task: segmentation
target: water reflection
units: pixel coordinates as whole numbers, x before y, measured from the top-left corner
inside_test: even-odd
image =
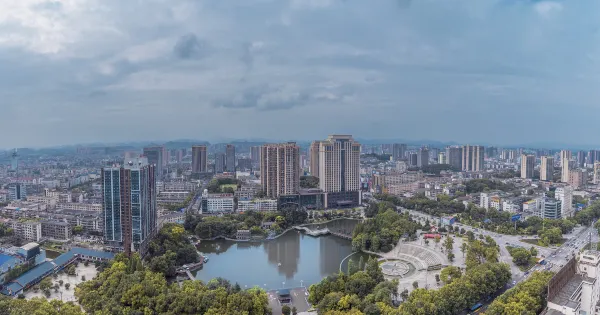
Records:
[[[204,241],[199,245],[198,249],[209,256],[209,261],[197,274],[196,278],[205,281],[218,277],[222,277],[234,283],[237,282],[244,287],[260,286],[269,289],[277,289],[283,287],[298,287],[302,284],[306,286],[319,282],[322,278],[339,272],[341,261],[351,254],[351,242],[334,236],[324,236],[317,238],[302,234],[296,231],[291,231],[274,240],[263,242],[237,242],[223,240],[209,241]],[[357,255],[354,259],[358,261],[361,255]],[[341,269],[345,270],[347,259]]]

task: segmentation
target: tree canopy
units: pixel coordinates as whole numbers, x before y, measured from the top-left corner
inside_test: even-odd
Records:
[[[318,188],[319,186],[319,178],[315,176],[301,176],[300,179],[300,187],[303,188]]]
[[[268,298],[265,292],[258,288],[241,291],[239,287],[233,286],[227,281],[217,279],[205,284],[200,281],[184,281],[181,286],[176,283],[169,285],[162,274],[153,272],[136,263],[135,255],[132,260],[119,253],[110,267],[106,269],[95,278],[79,285],[76,289],[75,294],[80,304],[87,313],[100,315],[119,314],[164,314],[168,315],[183,314],[243,314],[256,315],[271,314],[268,304]]]
[[[386,211],[378,213],[373,219],[358,223],[353,232],[352,246],[354,250],[367,250],[376,252],[381,251],[386,252],[391,251],[401,237],[405,234],[412,236],[416,235],[416,230],[421,227],[419,224],[411,220],[407,214],[398,214],[394,209],[387,209]]]
[[[546,271],[542,272],[534,272],[527,280],[520,283],[497,298],[491,304],[485,312],[489,315],[534,315],[539,313],[546,304],[547,285],[554,273]]]
[[[194,246],[190,244],[186,237],[186,232],[183,226],[179,224],[170,223],[164,225],[150,243],[148,253],[148,258],[150,269],[155,272],[161,272],[167,276],[174,276],[177,267],[186,264],[198,262],[199,256]]]

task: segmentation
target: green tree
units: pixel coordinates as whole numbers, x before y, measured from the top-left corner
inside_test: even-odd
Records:
[[[364,256],[361,256],[360,258],[358,267],[359,271],[363,271],[365,268]]]
[[[454,239],[449,235],[448,235],[445,240],[443,245],[446,250],[446,251],[451,252],[453,249]]]
[[[443,269],[442,270],[440,274],[441,281],[445,284],[449,284],[458,279],[462,276],[462,272],[461,272],[460,268],[459,268],[455,266],[450,266]]]
[[[351,258],[348,262],[347,272],[350,276],[359,271],[358,267],[356,265],[352,259]]]
[[[281,310],[283,315],[290,315],[291,313],[291,309],[288,305],[284,305],[283,307],[282,305],[282,310]]]
[[[419,286],[418,281],[414,281],[412,284],[412,285],[414,289],[418,289]]]
[[[466,252],[468,248],[468,244],[464,242],[461,244],[461,248],[460,249],[463,254],[463,258],[464,257],[465,253]]]
[[[78,235],[82,234],[84,230],[83,226],[78,225],[74,227],[73,226],[72,232],[73,234]]]

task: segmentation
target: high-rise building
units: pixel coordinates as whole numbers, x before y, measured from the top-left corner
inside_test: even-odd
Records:
[[[439,152],[438,155],[438,164],[448,164],[446,158],[446,156],[444,152]]]
[[[561,201],[561,217],[566,218],[570,217],[574,215],[572,204],[573,192],[573,187],[569,186],[560,187],[556,188],[555,193],[555,199]]]
[[[14,200],[16,201],[21,200],[27,197],[27,189],[25,184],[19,183],[11,183],[13,184],[9,184],[8,191],[9,189],[8,199],[10,200]]]
[[[429,165],[429,149],[424,147],[420,148],[417,154],[417,167],[423,167]]]
[[[109,246],[123,250],[127,253],[138,252],[143,256],[147,250],[149,242],[156,231],[157,210],[156,205],[156,171],[158,165],[148,163],[147,158],[140,158],[127,162],[122,166],[115,166],[102,169],[103,210],[104,226],[104,239]]]
[[[260,155],[261,147],[259,146],[252,146],[250,149],[250,158],[252,159],[252,163],[256,165],[260,164]]]
[[[458,171],[462,170],[462,148],[460,147],[454,146],[450,146],[446,148],[446,154],[447,164],[449,164],[454,170]]]
[[[569,162],[572,156],[572,152],[568,150],[562,150],[560,154],[561,170],[561,181],[567,183],[569,182],[570,176],[569,172],[570,170]]]
[[[395,143],[394,145],[393,143],[392,156],[393,160],[396,161],[400,160],[405,158],[406,151],[407,149],[407,145],[405,144],[401,144]]]
[[[577,166],[578,168],[582,168],[585,167],[586,153],[587,152],[582,151],[578,151],[577,154]]]
[[[600,150],[591,150],[589,151],[588,151],[586,163],[588,164],[588,167],[593,166],[595,162],[600,161]]]
[[[521,178],[533,178],[534,173],[535,161],[535,155],[527,155],[523,154],[522,156],[521,154]]]
[[[319,187],[325,192],[360,191],[360,144],[353,139],[351,135],[330,135],[326,140],[320,142],[319,157]]]
[[[498,154],[498,148],[494,147],[488,147],[484,150],[486,151],[486,156],[489,158],[496,158]]]
[[[207,171],[208,160],[207,157],[207,149],[206,145],[197,145],[192,147],[192,174],[206,173]]]
[[[227,144],[226,147],[226,163],[225,167],[227,172],[235,172],[236,170],[235,166],[236,166],[235,146],[231,144]]]
[[[570,170],[569,175],[569,185],[570,185],[575,189],[583,188],[586,186],[587,182],[587,170],[583,169],[573,169],[575,170]]]
[[[149,164],[156,165],[156,174],[157,178],[161,178],[163,174],[163,168],[164,164],[165,154],[164,155],[165,150],[163,146],[154,146],[152,147],[145,147],[143,150],[143,154],[147,159]]]
[[[414,152],[409,152],[408,155],[409,159],[408,159],[410,167],[417,167],[418,163],[418,153]]]
[[[300,175],[301,175],[299,162],[300,148],[295,142],[289,142],[278,144],[266,144],[261,147],[261,164],[260,168],[261,174],[261,183],[262,191],[270,198],[276,198],[282,195],[287,195],[297,193],[300,186]]]
[[[313,176],[318,177],[319,175],[319,156],[320,142],[322,141],[313,141],[309,149],[310,161],[310,174]]]
[[[472,172],[483,171],[484,169],[484,146],[476,146],[466,145],[462,147],[462,171]]]
[[[215,153],[215,162],[214,167],[215,173],[222,173],[226,171],[226,157],[225,153],[220,152],[216,152],[218,153]]]
[[[540,175],[540,180],[545,181],[552,181],[553,179],[554,162],[554,158],[549,156],[542,156],[541,158]]]
[[[599,184],[600,182],[600,162],[598,161],[594,163],[594,180],[593,178],[594,184]]]

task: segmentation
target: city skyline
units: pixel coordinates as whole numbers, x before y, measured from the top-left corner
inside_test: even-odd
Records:
[[[7,26],[0,38],[0,95],[4,120],[0,130],[7,133],[18,130],[19,137],[6,138],[1,147],[36,147],[81,143],[155,139],[175,139],[192,135],[213,140],[244,136],[319,139],[328,134],[353,134],[360,138],[434,139],[479,144],[571,143],[575,145],[594,145],[593,120],[600,112],[595,103],[598,67],[595,22],[600,11],[600,3],[589,0],[577,2],[488,0],[461,2],[386,0],[375,3],[335,0],[253,0],[237,2],[179,0],[147,5],[137,2],[84,0],[73,2],[46,2],[39,0],[21,0],[1,3],[0,23]],[[500,125],[510,121],[512,128],[491,128],[490,119]],[[531,129],[544,129],[546,133],[531,133]]]

